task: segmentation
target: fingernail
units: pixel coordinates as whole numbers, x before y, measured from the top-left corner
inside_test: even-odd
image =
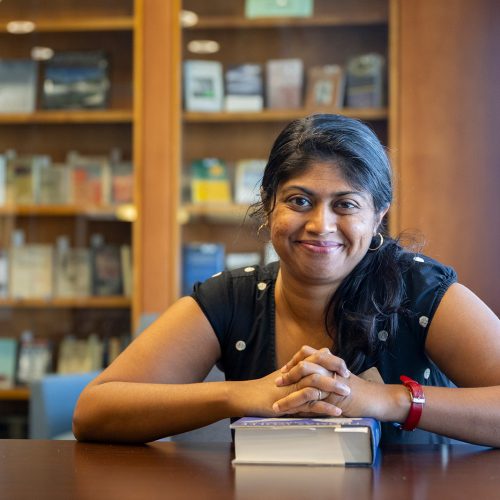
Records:
[[[280,376],[275,379],[275,383],[278,387],[279,386],[283,385],[283,378],[284,377]]]
[[[279,413],[279,407],[278,403],[274,403],[272,407],[272,408],[275,413]]]
[[[346,369],[343,374],[344,379],[345,378],[349,378],[351,374],[351,372],[350,371]]]
[[[342,394],[346,396],[350,395],[351,392],[350,387],[346,386],[342,385],[344,386],[340,386],[339,389],[341,390]]]
[[[342,410],[340,408],[336,408],[335,413],[338,417],[339,416],[342,414]]]
[[[285,373],[289,370],[287,370],[287,365],[284,365],[281,369],[280,371],[283,373]]]

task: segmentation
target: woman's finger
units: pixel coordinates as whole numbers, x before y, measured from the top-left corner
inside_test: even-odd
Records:
[[[332,354],[328,348],[323,348],[318,350],[308,346],[303,346],[281,370],[283,374],[287,373],[300,363],[307,360],[308,361],[322,366],[328,370],[337,373],[345,378],[349,377],[350,373],[343,359]]]
[[[312,363],[308,360],[304,360],[299,362],[292,368],[287,372],[280,375],[276,378],[275,382],[277,386],[284,386],[299,382],[299,381],[308,376],[313,374],[326,376],[331,378],[332,373],[321,366],[321,365]]]
[[[277,401],[273,405],[273,411],[278,414],[283,414],[311,412],[316,413],[337,416],[341,414],[341,409],[332,404],[323,400],[328,394],[328,393],[312,387],[307,387],[291,394]]]

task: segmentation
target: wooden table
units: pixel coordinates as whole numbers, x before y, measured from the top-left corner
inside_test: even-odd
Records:
[[[443,447],[412,446],[383,448],[374,467],[335,467],[231,465],[232,453],[231,445],[226,443],[184,443],[160,442],[145,446],[128,446],[80,443],[69,441],[0,440],[0,497],[5,500],[44,499],[58,500],[141,499],[197,500],[216,499],[270,499],[277,500],[312,499],[378,499],[383,500],[468,499],[478,500],[500,498],[500,450],[481,450],[467,446]]]

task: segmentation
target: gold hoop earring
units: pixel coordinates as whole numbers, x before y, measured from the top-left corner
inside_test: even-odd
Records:
[[[257,237],[259,237],[261,232],[265,227],[266,229],[268,225],[268,221],[267,219],[258,227],[257,232]]]
[[[372,238],[374,238],[377,236],[379,236],[380,240],[379,244],[377,246],[373,247],[370,245],[368,249],[368,251],[375,251],[377,250],[383,245],[384,241],[383,235],[379,232]]]

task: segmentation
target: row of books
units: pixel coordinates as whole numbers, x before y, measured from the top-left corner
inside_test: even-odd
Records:
[[[182,248],[182,295],[188,295],[192,292],[193,286],[196,282],[201,282],[224,270],[230,270],[263,264],[266,264],[279,259],[271,243],[267,243],[262,254],[259,252],[230,252],[226,253],[224,244],[220,243],[201,242],[185,243]]]
[[[101,235],[95,235],[94,239],[100,242],[89,247],[70,247],[68,238],[60,236],[55,246],[49,244],[16,242],[8,248],[0,249],[0,298],[31,299],[72,298],[98,296],[116,296],[121,295],[130,296],[132,287],[131,279],[131,250],[129,245],[115,245],[103,243]]]
[[[262,159],[244,159],[236,161],[233,168],[229,168],[230,164],[225,160],[217,158],[202,158],[191,162],[189,179],[185,184],[184,200],[189,200],[193,203],[227,203],[233,201],[240,204],[248,204],[256,202],[259,196],[259,190],[266,162]]]
[[[130,334],[100,338],[97,334],[92,334],[85,338],[79,338],[72,336],[66,336],[57,346],[48,338],[36,338],[31,331],[24,331],[19,339],[8,337],[0,338],[0,389],[11,388],[17,385],[25,385],[46,375],[54,372],[63,374],[91,372],[102,369],[114,360],[127,345],[130,341]]]
[[[50,156],[41,154],[19,155],[14,150],[10,150],[0,156],[0,205],[31,204],[73,204],[81,206],[98,206],[129,203],[133,200],[133,167],[131,162],[122,160],[116,149],[109,155],[87,156],[74,151],[68,152],[65,163],[54,163]]]
[[[346,65],[332,64],[311,67],[305,70],[303,60],[299,58],[271,59],[264,65],[257,63],[249,63],[228,65],[225,69],[221,62],[208,60],[185,60],[184,65],[184,99],[185,109],[192,112],[249,111],[261,111],[265,108],[269,109],[328,108],[335,110],[345,106],[354,108],[381,107],[385,102],[386,69],[384,56],[374,53],[367,53],[350,58]]]
[[[41,62],[30,59],[0,59],[0,113],[30,113],[39,108],[46,109],[71,109],[106,108],[109,99],[110,83],[108,72],[109,62],[105,53],[101,51],[76,51],[68,52],[51,53],[51,57]],[[37,84],[41,80],[41,87]]]

